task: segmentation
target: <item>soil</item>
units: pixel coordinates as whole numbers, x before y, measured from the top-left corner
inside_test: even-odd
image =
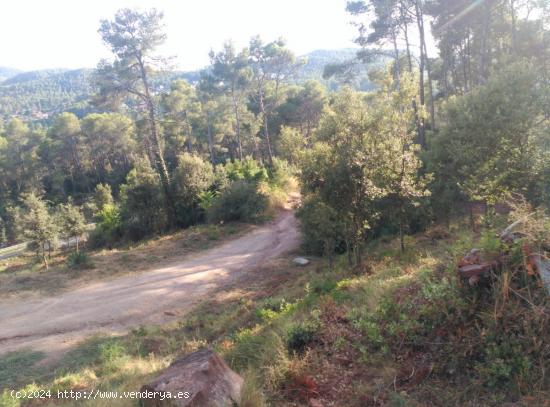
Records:
[[[279,256],[296,248],[299,242],[297,222],[292,211],[286,209],[271,223],[254,229],[249,233],[212,249],[188,257],[163,267],[151,269],[145,272],[87,285],[58,295],[23,300],[19,299],[0,301],[0,354],[20,350],[24,348],[43,352],[50,355],[65,351],[84,339],[97,334],[121,335],[137,325],[158,324],[181,318],[197,304],[225,286],[230,285],[254,271],[268,260]]]

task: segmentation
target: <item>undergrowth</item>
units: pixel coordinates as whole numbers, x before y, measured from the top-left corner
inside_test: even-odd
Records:
[[[538,406],[550,399],[548,370],[550,357],[549,303],[538,276],[526,267],[524,248],[527,240],[505,244],[496,237],[497,230],[486,229],[478,235],[456,224],[448,233],[428,233],[408,238],[409,250],[401,254],[397,241],[377,241],[369,244],[366,272],[349,271],[345,257],[337,258],[330,272],[325,261],[316,260],[307,268],[294,267],[288,261],[270,270],[271,276],[286,271],[283,283],[274,284],[266,273],[263,288],[251,296],[241,297],[222,304],[214,301],[204,304],[181,322],[159,327],[142,327],[121,338],[97,338],[83,346],[70,360],[64,359],[51,374],[30,369],[27,361],[21,364],[16,385],[29,387],[96,388],[136,390],[177,356],[205,347],[214,347],[245,380],[241,406],[308,405],[317,400],[320,405],[349,406],[450,406],[454,405],[499,406],[506,402],[519,402],[527,406]],[[475,246],[500,263],[490,277],[473,287],[458,278],[455,264]],[[537,239],[528,243],[544,248],[546,243]],[[8,400],[5,392],[0,404]]]

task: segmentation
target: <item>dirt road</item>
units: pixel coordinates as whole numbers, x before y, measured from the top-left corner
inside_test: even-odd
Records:
[[[122,333],[137,325],[160,323],[174,318],[175,309],[179,318],[201,300],[217,289],[233,281],[244,273],[255,270],[265,260],[276,257],[296,247],[299,239],[295,217],[291,211],[284,211],[272,223],[255,229],[244,236],[166,267],[151,270],[138,275],[122,277],[108,282],[96,283],[57,296],[24,301],[18,300],[0,302],[0,354],[24,348],[30,348],[48,353],[55,353],[65,350],[86,337],[98,333]]]

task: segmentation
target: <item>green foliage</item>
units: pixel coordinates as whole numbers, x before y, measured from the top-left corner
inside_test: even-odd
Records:
[[[451,201],[464,197],[471,200],[482,200],[492,204],[504,199],[510,192],[525,194],[530,200],[539,201],[542,194],[540,179],[547,165],[545,149],[540,143],[541,119],[544,109],[535,68],[529,63],[520,62],[505,67],[484,85],[478,87],[467,95],[450,99],[443,111],[445,118],[445,125],[434,137],[428,163],[432,171],[437,174],[433,189],[435,203],[442,211],[452,208]]]
[[[279,147],[283,147],[282,152],[286,151],[287,155],[282,156],[294,163],[290,157],[295,154],[290,150],[291,146],[297,147],[298,151],[305,147],[308,141],[310,141],[314,131],[317,127],[327,103],[326,91],[320,83],[315,81],[308,81],[301,87],[294,87],[289,89],[286,99],[277,109],[278,110],[279,118],[284,124],[281,130]]]
[[[207,211],[207,220],[214,223],[223,222],[239,221],[248,222],[256,222],[261,219],[268,205],[268,201],[267,196],[260,192],[256,184],[242,180],[233,182],[217,196],[212,204]]]
[[[60,206],[58,214],[60,230],[64,239],[70,239],[74,238],[76,241],[76,251],[79,252],[79,240],[86,230],[86,224],[84,216],[80,208],[75,206],[70,202]]]
[[[289,329],[287,335],[287,347],[290,352],[302,352],[317,339],[317,336],[321,326],[319,321],[314,319],[294,324]]]
[[[200,193],[199,192],[198,199],[198,204],[200,208],[204,211],[207,211],[212,205],[217,195],[217,191],[211,191],[207,190]]]
[[[127,351],[123,344],[119,341],[115,339],[104,342],[98,345],[99,357],[103,369],[108,373],[116,371],[121,360],[125,359],[127,356]]]
[[[87,253],[80,251],[76,251],[70,253],[67,258],[67,264],[69,268],[76,269],[88,269],[94,267],[93,263],[90,257]]]
[[[337,212],[326,204],[316,195],[310,195],[305,200],[297,212],[297,216],[300,220],[300,226],[302,233],[302,244],[306,252],[322,255],[326,255],[331,256],[344,240],[344,226],[341,222]]]
[[[53,217],[51,216],[45,203],[41,198],[36,195],[31,193],[25,197],[23,203],[25,210],[22,220],[23,235],[37,246],[45,266],[48,268],[48,262],[46,253],[54,244],[57,237],[58,229]]]
[[[259,183],[268,180],[268,175],[267,170],[251,157],[246,157],[245,159],[231,162],[229,160],[224,166],[225,174],[230,181],[234,181],[243,180],[249,182]]]
[[[121,215],[124,231],[131,239],[139,239],[151,234],[160,232],[166,228],[167,224],[167,216],[165,211],[164,198],[163,192],[160,183],[160,178],[157,174],[151,167],[146,160],[138,162],[136,167],[127,175],[126,184],[121,186]]]
[[[178,161],[177,153],[187,147],[189,151],[193,151],[193,147],[198,141],[198,131],[201,126],[201,105],[197,96],[195,88],[183,80],[175,80],[171,85],[169,93],[162,96],[161,105],[165,112],[165,117],[163,123],[164,135],[167,145],[166,150],[167,162],[175,164],[182,159],[180,157]]]
[[[293,175],[293,170],[287,161],[274,157],[271,165],[268,171],[269,183],[270,186],[281,189],[284,191],[289,191],[291,188],[291,179]]]
[[[5,234],[6,242],[12,244],[16,242],[22,235],[22,224],[21,220],[22,216],[22,211],[20,207],[9,206],[5,208],[5,214],[2,221],[3,229]]]
[[[277,150],[284,159],[293,164],[298,164],[300,160],[300,155],[307,146],[307,141],[299,130],[288,126],[283,126],[281,129],[281,133],[278,141]]]
[[[122,237],[123,231],[123,225],[120,213],[118,207],[112,204],[106,204],[96,215],[96,228],[90,233],[89,242],[92,247],[101,247],[112,244]]]
[[[317,142],[303,155],[301,165],[301,181],[303,192],[314,196],[312,201],[302,209],[301,215],[304,220],[304,229],[313,248],[319,251],[319,242],[323,242],[323,252],[332,253],[341,232],[352,260],[352,255],[358,264],[361,258],[361,245],[368,232],[376,229],[378,219],[385,214],[395,220],[401,233],[402,250],[404,250],[404,235],[407,219],[407,209],[416,205],[427,194],[426,187],[429,177],[420,174],[421,162],[419,158],[413,127],[416,113],[410,103],[414,96],[415,83],[412,76],[403,75],[397,89],[390,76],[384,76],[383,88],[368,99],[349,89],[344,89],[336,96],[329,113],[324,116],[317,132]],[[316,213],[306,214],[308,210],[325,213],[333,221],[316,220]]]
[[[292,312],[296,308],[296,304],[287,302],[284,298],[270,298],[265,301],[261,307],[256,310],[256,315],[261,319],[265,321],[269,321],[274,319],[278,317],[283,314]]]
[[[84,112],[88,109],[86,100],[93,90],[90,84],[91,69],[79,69],[77,70],[45,70],[20,73],[0,83],[0,118],[21,117],[25,119],[47,123],[53,115],[66,111]]]
[[[102,211],[105,207],[114,203],[113,199],[111,186],[108,184],[101,184],[101,183],[96,186],[93,196],[93,201],[98,211]]]
[[[199,205],[202,194],[211,186],[214,180],[214,173],[211,164],[203,160],[198,156],[186,153],[178,157],[178,164],[173,174],[172,181],[176,203],[176,214],[179,224],[185,226],[196,223],[200,218]]]

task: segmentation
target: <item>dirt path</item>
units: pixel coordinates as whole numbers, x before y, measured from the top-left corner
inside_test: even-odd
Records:
[[[17,300],[0,302],[0,354],[25,348],[29,348],[51,354],[65,350],[86,337],[98,333],[118,334],[123,333],[133,327],[144,324],[156,324],[180,317],[216,289],[235,280],[245,272],[253,271],[265,260],[276,257],[296,247],[299,239],[295,217],[291,211],[284,211],[270,224],[257,228],[244,236],[166,267],[151,270],[138,275],[122,277],[108,282],[96,283],[56,296],[23,301]]]

